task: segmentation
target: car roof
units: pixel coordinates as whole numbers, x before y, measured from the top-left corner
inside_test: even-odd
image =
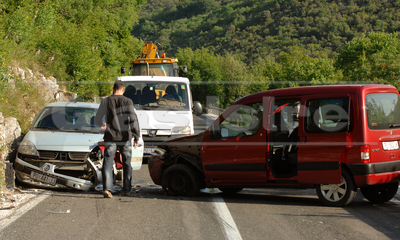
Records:
[[[121,76],[116,78],[118,79],[116,80],[120,80],[124,82],[129,82],[133,81],[142,82],[176,82],[189,84],[189,80],[190,79],[181,77],[161,76]]]
[[[78,108],[98,108],[99,106],[99,104],[98,103],[80,102],[57,102],[55,103],[51,103],[45,106],[46,107],[61,107]]]

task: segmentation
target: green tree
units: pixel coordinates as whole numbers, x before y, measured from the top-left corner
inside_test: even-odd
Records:
[[[140,5],[144,3],[144,0],[90,0],[86,1],[76,0],[59,0],[49,1],[27,0],[6,0],[0,4],[1,18],[0,27],[5,37],[1,39],[8,47],[16,44],[18,49],[26,49],[33,61],[43,66],[61,82],[66,82],[67,88],[78,93],[80,97],[90,99],[94,96],[105,94],[109,94],[109,86],[100,84],[113,81],[118,74],[119,76],[120,66],[129,65],[129,60],[133,59],[140,53],[143,43],[131,36],[132,25],[138,20],[137,14]],[[23,56],[14,55],[15,60],[23,60],[29,57],[25,55]]]
[[[216,57],[213,52],[208,50],[204,48],[193,51],[193,50],[189,48],[179,49],[177,55],[175,56],[179,59],[180,65],[187,65],[189,71],[184,75],[191,80],[193,99],[199,101],[204,105],[207,103],[207,96],[220,96],[222,93],[221,85],[220,85],[222,78],[222,70]]]
[[[398,33],[392,33],[392,34],[376,32],[370,32],[368,35],[364,34],[360,37],[355,38],[347,44],[345,48],[339,53],[335,66],[339,69],[343,71],[343,75],[350,81],[363,82],[375,82],[385,84],[391,84],[399,88],[400,70],[400,41]]]

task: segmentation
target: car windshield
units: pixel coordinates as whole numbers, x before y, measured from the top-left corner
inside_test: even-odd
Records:
[[[177,111],[188,110],[189,105],[188,94],[188,90],[187,85],[183,83],[171,82],[134,82],[126,84],[124,96],[131,98],[137,110],[173,110]]]
[[[400,128],[400,103],[398,95],[395,93],[375,93],[373,94],[368,94],[366,97],[366,101],[368,125],[369,129],[379,129]]]
[[[32,125],[31,130],[45,130],[67,132],[95,133],[102,133],[105,132],[95,125],[94,120],[97,110],[96,108],[90,108],[68,107],[45,107],[39,114]]]

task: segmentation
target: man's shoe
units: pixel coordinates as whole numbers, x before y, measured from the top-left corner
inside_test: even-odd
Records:
[[[112,198],[113,196],[111,192],[107,190],[103,191],[103,194],[104,198]]]
[[[130,196],[131,192],[132,191],[122,191],[122,195],[125,196]]]

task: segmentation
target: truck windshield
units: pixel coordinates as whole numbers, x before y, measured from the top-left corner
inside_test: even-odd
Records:
[[[161,64],[149,64],[149,74],[147,74],[147,64],[134,64],[133,67],[133,71],[132,75],[135,76],[148,76],[146,75],[153,76],[174,76],[173,64],[171,63],[169,64],[163,63]]]
[[[137,110],[173,110],[180,111],[182,110],[187,111],[189,106],[188,93],[188,89],[186,83],[170,82],[131,82],[126,85],[124,96],[128,97],[133,101],[134,105]]]
[[[371,129],[387,129],[391,128],[400,127],[400,103],[398,95],[395,93],[376,93],[372,94],[368,94],[366,97],[366,106],[368,126]]]

